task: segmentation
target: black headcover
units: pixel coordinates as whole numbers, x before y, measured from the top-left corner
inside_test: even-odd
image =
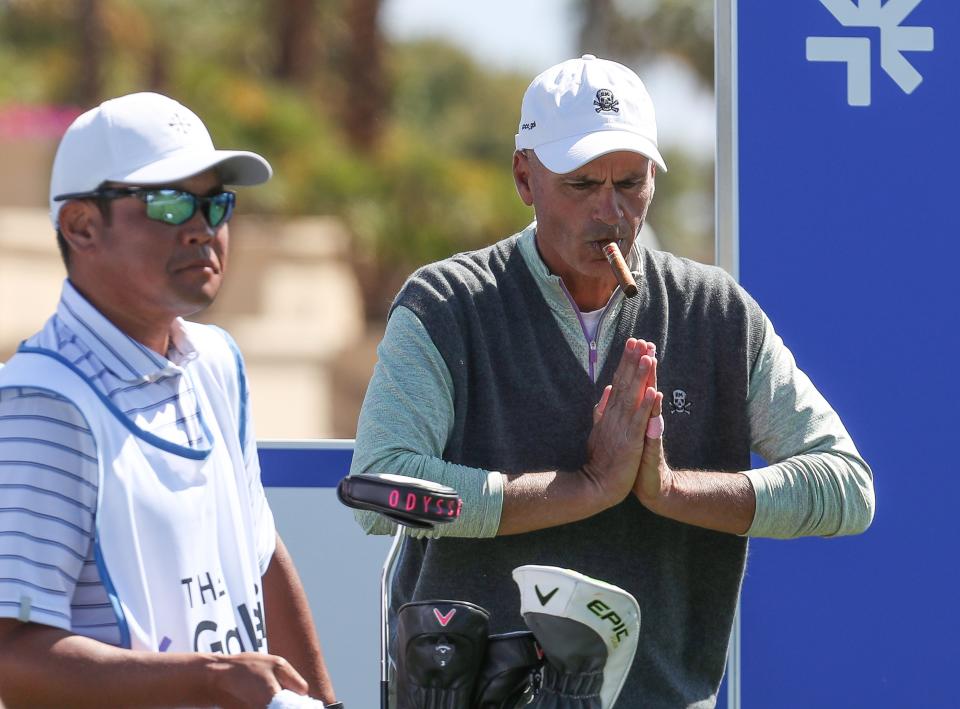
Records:
[[[515,709],[525,705],[529,702],[533,688],[533,675],[543,666],[543,655],[537,644],[533,633],[529,631],[517,631],[489,636],[485,660],[477,678],[472,709]]]
[[[457,492],[452,488],[429,481],[411,477],[388,474],[356,474],[342,479],[338,484],[337,493],[339,500],[348,507],[375,511],[403,525],[418,528],[429,528],[456,520],[460,514],[462,503]]]
[[[423,601],[404,604],[397,613],[397,676],[396,685],[398,709],[470,709],[477,675],[485,656],[488,635],[489,615],[485,610],[471,603],[451,601]]]

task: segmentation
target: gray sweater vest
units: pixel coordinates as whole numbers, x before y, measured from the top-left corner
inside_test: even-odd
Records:
[[[617,366],[626,338],[633,336],[657,343],[659,387],[664,393],[665,440],[667,462],[675,468],[734,471],[750,468],[747,405],[748,378],[763,332],[760,308],[724,272],[660,252],[641,250],[639,295],[625,301],[610,352],[595,384],[572,353],[512,237],[489,247],[424,267],[411,277],[394,302],[417,314],[448,367],[454,384],[455,425],[442,457],[449,462],[507,473],[549,470],[576,471],[585,461],[592,409]],[[686,525],[651,514],[631,495],[615,508],[577,523],[526,534],[486,539],[405,540],[393,589],[393,610],[409,600],[452,599],[474,602],[491,612],[491,633],[524,628],[511,570],[526,563],[566,567],[624,588],[637,597],[642,613],[638,652],[617,707],[712,707],[723,674],[728,640],[745,563],[746,539]]]

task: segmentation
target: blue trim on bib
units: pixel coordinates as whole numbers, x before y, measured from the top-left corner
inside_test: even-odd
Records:
[[[97,389],[85,376],[82,371],[61,355],[51,350],[21,345],[17,352],[31,353],[49,357],[58,362],[72,371],[88,384],[104,405],[132,434],[153,446],[169,453],[193,460],[205,460],[213,448],[195,449],[174,444],[139,428],[103,393]],[[205,434],[209,433],[201,414],[201,421]],[[212,443],[212,439],[208,436],[207,440]],[[59,392],[54,392],[61,396]]]
[[[116,618],[120,636],[120,646],[127,649],[131,649],[131,640],[129,626],[117,593],[104,561],[99,539],[99,520],[95,528],[94,543],[94,556],[101,582],[106,592]]]

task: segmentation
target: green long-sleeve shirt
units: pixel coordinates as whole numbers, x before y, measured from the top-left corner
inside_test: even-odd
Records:
[[[797,365],[768,319],[764,316],[765,332],[759,355],[749,375],[748,408],[752,449],[771,464],[746,472],[756,493],[756,514],[747,536],[786,538],[817,535],[826,536],[861,533],[871,522],[874,509],[872,474],[837,415]],[[503,478],[498,471],[479,470],[446,462],[441,457],[454,423],[453,384],[446,364],[420,321],[411,311],[400,306],[393,311],[378,351],[378,360],[360,414],[351,473],[391,473],[432,480],[456,488],[465,501],[459,521],[436,528],[429,536],[492,537],[498,532],[503,501]],[[565,293],[559,277],[551,274],[536,250],[534,222],[521,234],[519,249],[568,343],[586,371],[590,370],[590,345],[575,307]],[[618,288],[607,307],[594,339],[597,355],[594,371],[599,372],[610,350],[615,322],[625,298]],[[391,534],[395,526],[375,513],[357,512],[357,519],[369,534]],[[629,263],[635,268],[638,255],[631,253]]]

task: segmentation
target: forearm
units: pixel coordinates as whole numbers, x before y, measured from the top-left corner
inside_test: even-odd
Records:
[[[310,685],[309,694],[325,703],[335,702],[335,695],[327,670],[307,599],[294,564],[278,534],[274,554],[263,580],[264,599],[268,645],[271,654],[282,657],[294,667]]]
[[[55,706],[98,709],[106,706],[141,707],[208,706],[213,704],[208,677],[217,671],[218,656],[212,654],[139,652],[117,648],[55,628],[5,619],[0,621],[0,697],[9,709],[33,706]]]
[[[718,531],[755,537],[792,538],[807,536],[829,536],[860,533],[870,525],[873,513],[872,481],[868,469],[859,457],[848,458],[839,454],[818,453],[797,456],[773,466],[736,473],[670,470],[670,483],[661,496],[643,502],[656,514],[685,523]]]
[[[508,535],[529,532],[579,521],[602,511],[606,506],[601,500],[600,492],[582,472],[547,471],[503,476],[503,503],[497,535]]]
[[[404,529],[409,536],[483,538],[527,532],[577,521],[591,516],[604,509],[598,502],[592,502],[592,493],[579,473],[551,471],[508,475],[450,464],[438,458],[408,453],[353,467],[352,473],[369,472],[388,472],[434,481],[457,490],[463,502],[463,511],[458,521],[429,530]],[[392,534],[396,527],[392,522],[372,511],[355,511],[354,516],[368,534]]]
[[[670,470],[669,483],[658,497],[643,502],[655,514],[684,523],[717,531],[741,535],[746,533],[754,519],[756,499],[749,477],[741,473],[728,473],[704,471]]]

